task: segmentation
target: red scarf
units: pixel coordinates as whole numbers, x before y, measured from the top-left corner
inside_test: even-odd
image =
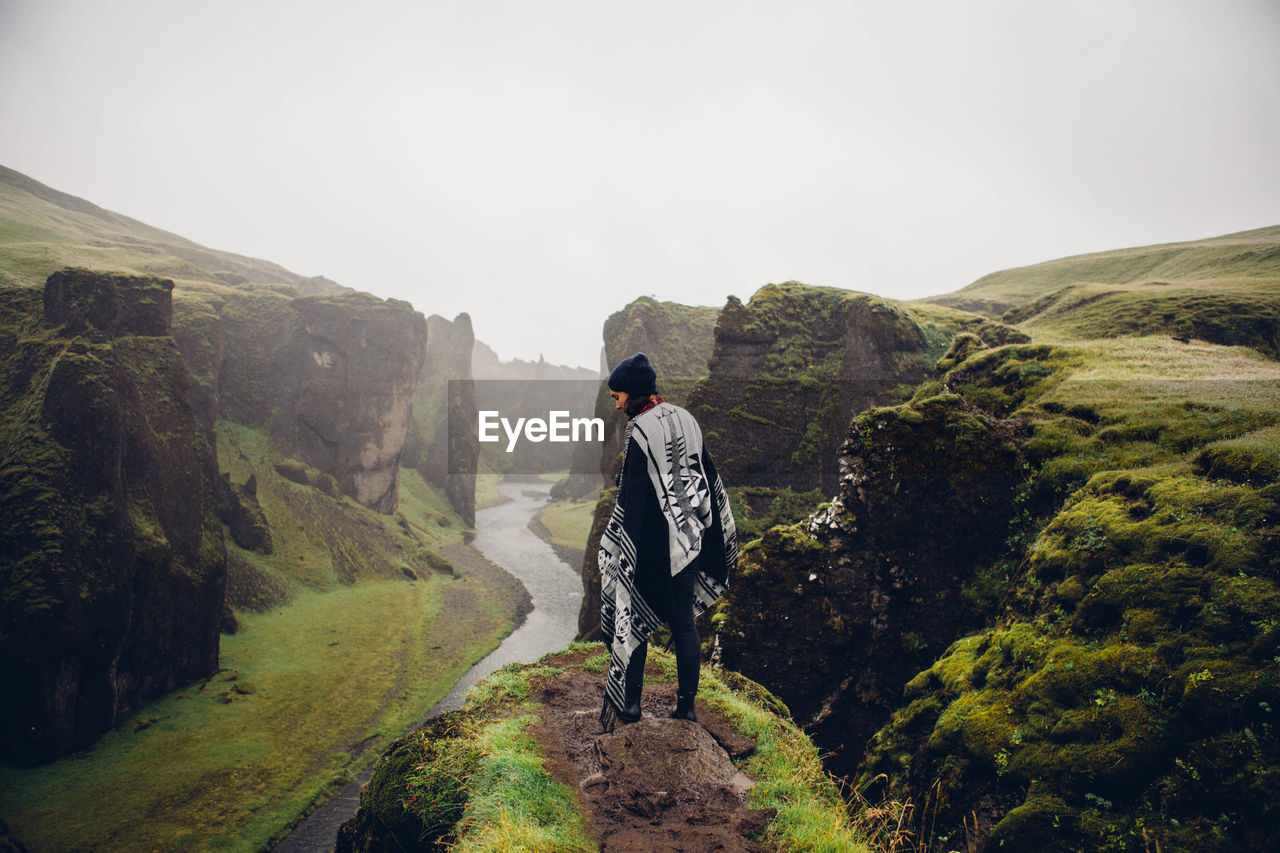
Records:
[[[666,402],[664,398],[659,395],[647,401],[636,415],[636,417],[661,403]]]

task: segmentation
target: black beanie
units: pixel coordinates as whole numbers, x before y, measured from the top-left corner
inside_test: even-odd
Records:
[[[633,397],[640,397],[657,393],[656,382],[657,373],[644,353],[637,354],[620,362],[611,372],[607,386],[612,390],[624,392]]]

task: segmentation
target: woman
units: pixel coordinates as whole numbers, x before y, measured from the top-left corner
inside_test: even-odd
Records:
[[[600,722],[606,730],[611,729],[614,715],[625,723],[638,722],[649,635],[663,622],[670,624],[677,662],[678,694],[672,717],[695,721],[694,698],[698,687],[701,647],[694,619],[722,596],[737,560],[736,530],[724,487],[703,444],[701,430],[690,413],[657,395],[656,372],[643,352],[619,362],[607,381],[616,407],[628,415],[616,504],[602,537],[599,558],[602,576],[601,631],[612,652]]]

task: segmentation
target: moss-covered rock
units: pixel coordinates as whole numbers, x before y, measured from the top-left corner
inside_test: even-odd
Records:
[[[852,421],[841,455],[841,491],[828,507],[804,524],[773,528],[743,550],[739,573],[715,619],[722,662],[773,689],[833,755],[832,767],[848,773],[861,757],[857,747],[888,718],[900,697],[902,685],[966,627],[980,622],[980,610],[966,593],[979,580],[978,571],[1005,552],[1009,523],[1016,511],[1016,487],[1023,475],[1023,461],[1017,446],[1021,423],[993,418],[956,395],[942,395],[907,406],[867,411]]]
[[[779,693],[863,794],[927,803],[935,843],[969,849],[1137,850],[1268,849],[1274,845],[1277,743],[1271,718],[1280,686],[1279,489],[1272,472],[1279,401],[1274,384],[1254,383],[1235,396],[1210,384],[1070,379],[1094,357],[1082,349],[1017,343],[986,348],[960,338],[938,377],[920,385],[910,403],[859,415],[842,454],[841,494],[807,526],[776,529],[744,548],[741,575],[717,618],[722,659]],[[1009,458],[993,494],[990,457]],[[972,506],[948,498],[968,494]]]
[[[236,486],[230,483],[229,476],[224,474],[224,487],[226,495],[226,512],[222,514],[223,520],[237,545],[247,550],[265,554],[272,553],[272,543],[270,527],[256,496],[257,484],[256,475],[251,475],[244,485]]]
[[[930,372],[958,332],[982,332],[994,340],[1026,338],[1021,333],[972,315],[938,309],[928,311],[863,293],[789,282],[761,287],[745,305],[732,296],[719,316],[708,378],[697,385],[688,404],[707,434],[716,438],[717,460],[727,483],[736,486],[790,487],[800,492],[818,488],[830,495],[838,488],[837,455],[851,416],[872,406],[903,402],[913,386]]]
[[[466,780],[478,767],[479,752],[467,738],[467,729],[475,714],[459,710],[440,715],[388,746],[374,766],[370,779],[361,792],[361,805],[355,816],[340,827],[335,849],[343,853],[365,853],[369,851],[428,851],[437,849],[449,837],[461,817],[467,801]]]
[[[1276,400],[1260,396],[1249,404],[1214,405],[1178,398],[1191,389],[1118,386],[1119,393],[1065,403],[1081,390],[1057,385],[1070,353],[1012,347],[973,355],[946,376],[946,386],[994,411],[1016,413],[1032,422],[1024,446],[1029,460],[1006,580],[985,614],[986,627],[963,637],[904,685],[902,703],[869,743],[857,780],[865,792],[930,798],[940,835],[979,849],[1148,850],[1269,849],[1276,845],[1276,761],[1280,751],[1271,717],[1280,691],[1280,588],[1277,491],[1266,470]]]
[[[218,479],[215,454],[186,394],[192,381],[168,329],[170,281],[70,270],[52,275],[43,294],[34,289],[8,290],[0,356],[4,466],[0,470],[0,580],[0,675],[8,695],[0,721],[0,748],[6,761],[39,762],[84,747],[139,703],[216,670],[226,574],[223,531],[216,514]]]

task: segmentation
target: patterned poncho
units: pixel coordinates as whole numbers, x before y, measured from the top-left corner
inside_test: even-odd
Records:
[[[606,702],[618,711],[625,706],[625,674],[632,654],[664,620],[654,602],[646,600],[639,589],[664,583],[696,560],[695,615],[700,615],[724,593],[738,558],[736,532],[725,489],[703,444],[700,426],[684,408],[663,401],[628,422],[618,501],[602,535],[599,559],[602,576],[601,624],[603,640],[611,645],[611,658],[606,685]],[[636,536],[641,519],[626,517],[623,490],[640,485],[625,478],[639,469],[630,455],[641,453],[666,526],[668,574],[661,578],[638,576],[659,570],[639,562]],[[646,530],[644,536],[662,535],[656,531]]]

